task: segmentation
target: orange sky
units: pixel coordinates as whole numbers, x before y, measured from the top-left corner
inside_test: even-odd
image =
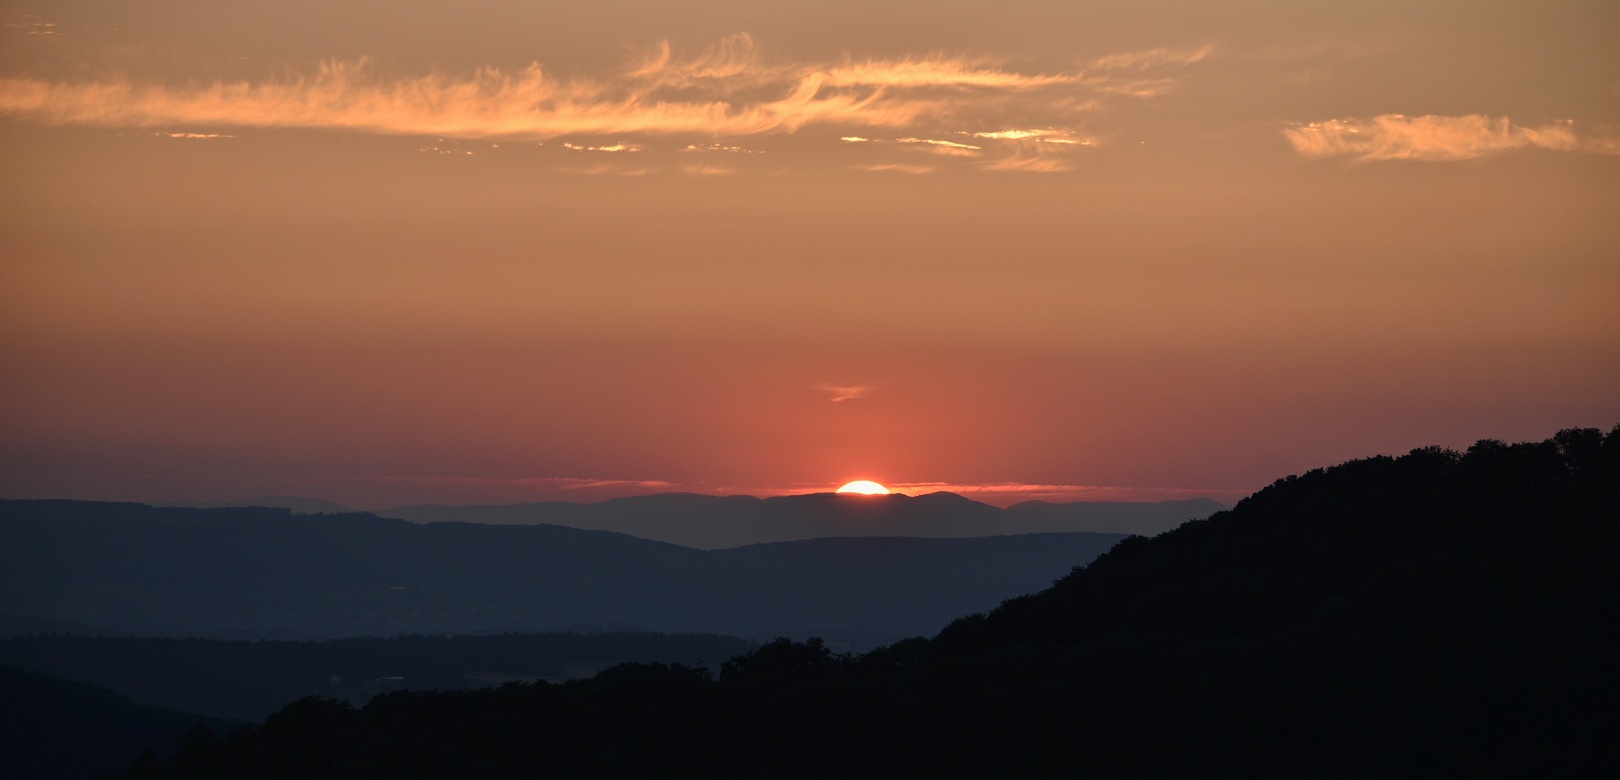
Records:
[[[988,500],[1213,497],[1231,501],[1285,474],[1354,457],[1620,423],[1620,6],[1607,2],[1131,2],[867,3],[189,2],[5,2],[0,17],[0,496],[184,501],[299,493],[371,508],[413,502],[489,503],[662,491],[777,493],[829,489],[850,479],[960,490]]]

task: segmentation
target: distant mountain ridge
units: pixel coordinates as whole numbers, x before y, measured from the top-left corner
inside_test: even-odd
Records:
[[[913,639],[857,657],[840,657],[818,642],[773,642],[723,665],[717,680],[703,670],[655,664],[619,667],[586,682],[469,692],[400,694],[372,701],[363,711],[313,699],[289,706],[223,750],[188,750],[155,776],[286,776],[376,775],[430,777],[446,775],[599,777],[814,778],[833,776],[963,778],[1620,777],[1616,605],[1620,590],[1620,429],[1613,430],[1570,429],[1542,442],[1481,441],[1462,453],[1435,447],[1359,460],[1279,480],[1229,511],[1151,539],[1135,536],[1043,591],[955,621],[932,640]]]
[[[566,630],[577,625],[618,625],[656,631],[715,633],[754,638],[813,633],[863,646],[938,630],[953,618],[1041,588],[1114,545],[1121,534],[1059,534],[966,538],[862,538],[785,542],[706,551],[614,533],[550,525],[420,524],[368,514],[302,515],[275,508],[193,509],[78,501],[0,501],[0,613],[76,623],[123,634],[254,639],[319,639],[352,636]],[[811,502],[846,500],[822,495]]]
[[[542,524],[609,531],[706,550],[751,544],[833,537],[869,537],[886,536],[961,538],[1036,533],[1119,533],[1153,535],[1228,508],[1209,498],[1156,502],[1023,502],[1003,510],[947,491],[918,495],[858,496],[824,493],[759,498],[751,496],[713,496],[689,493],[671,493],[619,498],[595,503],[547,502],[506,505],[412,505],[380,510],[375,514],[421,523],[458,522],[510,525]]]
[[[266,507],[287,509],[296,514],[336,514],[351,513],[357,510],[335,502],[314,497],[276,495],[266,496],[240,501],[182,502],[156,503],[152,505],[163,507],[211,509],[218,508],[251,507]]]
[[[721,635],[603,632],[597,633],[505,634],[470,636],[421,636],[329,640],[320,642],[229,641],[188,638],[148,638],[45,634],[0,640],[0,664],[106,688],[139,703],[219,718],[256,722],[298,698],[317,694],[363,705],[372,695],[389,691],[491,687],[510,680],[575,679],[624,662],[658,662],[717,667],[722,662],[756,648],[754,643]]]

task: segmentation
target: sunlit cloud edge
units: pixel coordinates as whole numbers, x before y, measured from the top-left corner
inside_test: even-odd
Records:
[[[1620,142],[1613,136],[1582,137],[1572,120],[1562,120],[1535,126],[1516,124],[1508,118],[1474,114],[1457,116],[1386,114],[1363,119],[1347,118],[1292,124],[1282,131],[1294,150],[1307,157],[1351,157],[1357,162],[1408,160],[1417,161],[1458,161],[1475,159],[1526,149],[1620,155]]]
[[[1033,107],[1088,111],[1102,95],[1156,96],[1176,80],[1163,72],[1148,79],[1136,71],[1189,66],[1203,59],[1208,48],[1179,54],[1161,50],[1103,58],[1092,69],[1061,73],[1025,73],[982,60],[941,55],[827,63],[774,63],[765,61],[752,37],[740,33],[686,59],[676,58],[667,42],[628,69],[601,76],[556,76],[537,62],[515,72],[486,67],[466,75],[391,76],[367,59],[325,61],[313,73],[260,80],[178,85],[115,78],[70,82],[18,78],[0,79],[0,112],[47,125],[180,128],[179,133],[226,127],[326,129],[368,133],[539,140],[570,136],[689,134],[728,138],[795,131],[811,125],[928,130],[921,125],[965,117],[1027,95]]]

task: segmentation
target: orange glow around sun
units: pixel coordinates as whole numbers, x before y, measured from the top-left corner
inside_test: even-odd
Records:
[[[836,493],[850,493],[868,495],[878,495],[889,494],[890,490],[878,483],[865,480],[857,480],[845,484],[837,489]]]

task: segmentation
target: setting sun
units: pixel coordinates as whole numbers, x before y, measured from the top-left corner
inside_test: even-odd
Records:
[[[878,495],[889,494],[890,490],[884,486],[875,482],[864,480],[857,480],[845,484],[837,489],[836,493],[849,493],[869,495]]]

